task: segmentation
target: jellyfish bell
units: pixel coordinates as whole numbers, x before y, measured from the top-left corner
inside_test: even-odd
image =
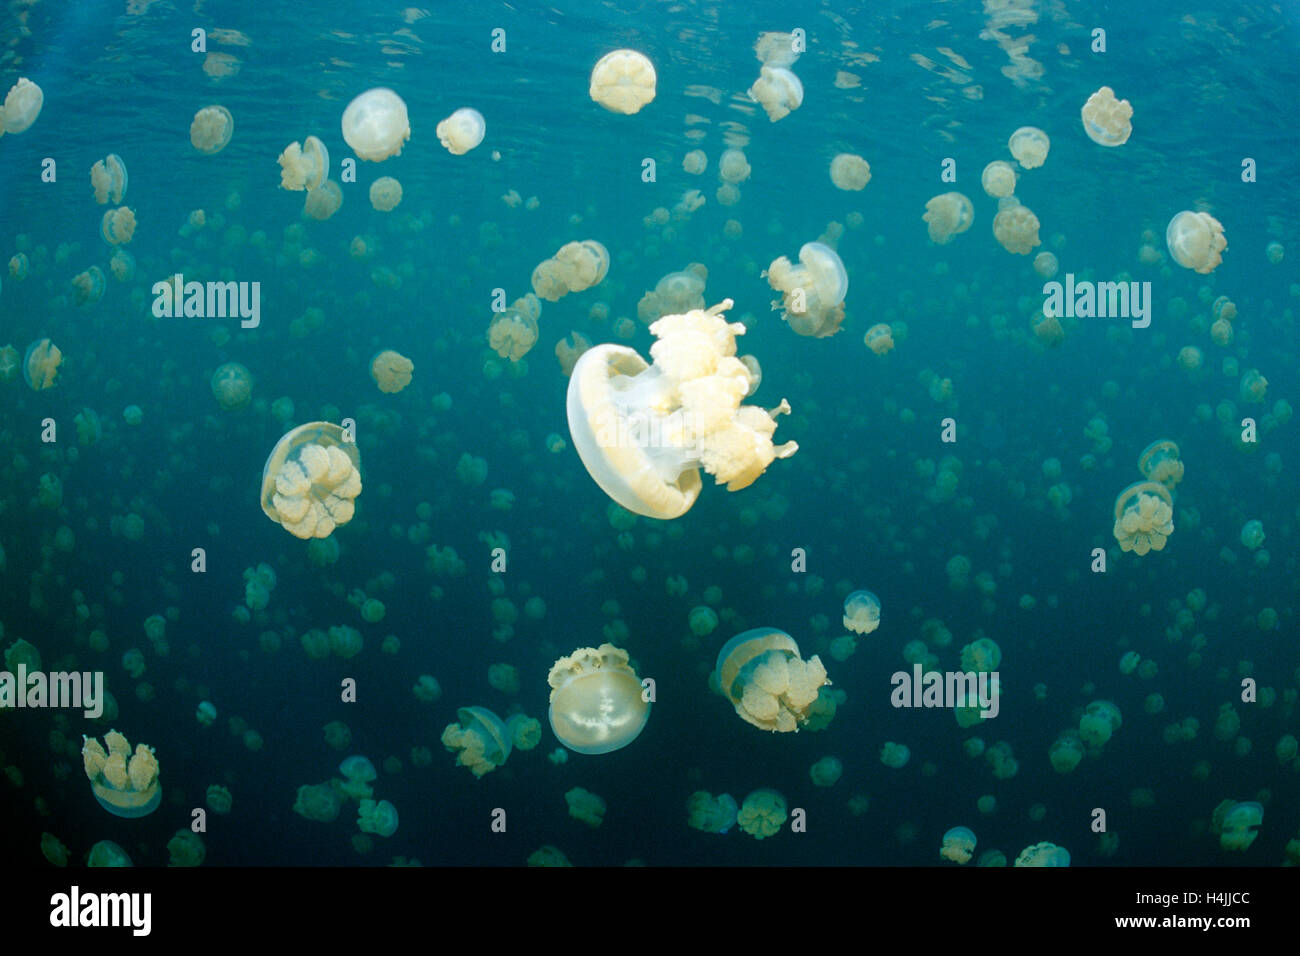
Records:
[[[826,308],[831,308],[843,302],[847,294],[848,282],[847,272],[837,252],[819,241],[803,244],[799,252],[799,260],[806,268],[816,290],[819,303]]]
[[[1023,168],[1030,169],[1041,167],[1044,163],[1050,148],[1050,141],[1046,133],[1040,129],[1026,126],[1015,129],[1008,142],[1008,149]]]
[[[59,367],[62,361],[62,353],[47,337],[30,343],[25,353],[22,366],[24,380],[33,391],[41,391],[55,386]]]
[[[312,422],[296,427],[281,437],[268,458],[263,471],[261,502],[264,513],[295,536],[304,539],[328,537],[337,527],[350,521],[354,515],[355,501],[362,489],[358,451],[354,442],[346,440],[342,427],[328,422]]]
[[[210,384],[212,392],[219,405],[226,410],[236,410],[247,406],[251,400],[252,376],[246,367],[236,362],[228,362],[218,367],[211,376]]]
[[[1227,249],[1223,226],[1217,219],[1205,212],[1185,210],[1176,214],[1167,226],[1166,241],[1170,254],[1179,265],[1201,274],[1211,273],[1222,261],[1222,252]]]
[[[801,106],[804,96],[803,84],[792,71],[783,66],[771,66],[765,65],[760,68],[760,75],[748,91],[751,98],[762,106],[771,123],[782,119]]]
[[[128,188],[129,178],[125,164],[119,155],[111,153],[106,158],[96,162],[91,168],[91,184],[96,202],[102,205],[111,201],[116,204],[122,202]]]
[[[472,108],[462,107],[437,124],[435,132],[443,146],[453,155],[463,155],[478,146],[483,140],[485,133],[485,121],[481,113]]]
[[[1093,142],[1106,147],[1118,147],[1127,142],[1132,132],[1131,120],[1133,109],[1128,100],[1117,100],[1110,86],[1103,86],[1088,98],[1081,110],[1081,117],[1085,132]]]
[[[1164,484],[1151,481],[1134,482],[1121,491],[1115,502],[1113,534],[1124,551],[1133,551],[1140,557],[1152,550],[1161,551],[1174,529],[1172,518],[1172,496]]]
[[[949,192],[931,198],[926,204],[926,211],[921,218],[927,223],[927,228],[930,239],[939,244],[946,244],[955,236],[969,229],[973,221],[973,204],[964,194],[957,192]]]
[[[1171,490],[1182,480],[1184,473],[1184,465],[1180,459],[1180,451],[1178,445],[1171,440],[1158,440],[1148,445],[1140,454],[1138,462],[1139,471],[1150,481],[1159,482]]]
[[[412,382],[413,362],[396,351],[390,350],[382,350],[373,357],[370,364],[370,374],[381,392],[389,394],[400,392]]]
[[[39,86],[27,78],[20,78],[7,93],[0,116],[0,130],[7,133],[17,134],[25,131],[35,122],[41,111],[43,104],[43,92]]]
[[[844,603],[843,625],[845,629],[857,634],[870,634],[879,627],[881,607],[879,600],[874,593],[864,590],[856,590],[847,596]]]
[[[555,736],[569,749],[579,753],[597,755],[611,752],[629,745],[642,732],[648,720],[651,704],[643,697],[641,681],[630,665],[628,652],[606,642],[597,648],[580,648],[556,661],[547,676],[551,690],[548,717]]]
[[[161,791],[158,778],[159,766],[152,749],[138,743],[133,754],[126,736],[111,730],[104,738],[104,746],[95,738],[83,737],[83,764],[95,798],[105,810],[116,816],[127,818],[137,818],[149,815],[160,805]]]
[[[845,191],[861,191],[872,178],[868,162],[859,155],[847,153],[840,153],[833,158],[830,167],[830,177],[836,188]]]
[[[374,88],[359,95],[352,100],[343,113],[341,123],[344,140],[360,159],[371,161],[381,161],[400,154],[403,146],[410,137],[410,128],[406,104],[398,94],[387,88]]]
[[[491,710],[477,706],[457,708],[457,724],[449,724],[444,730],[441,741],[449,751],[458,751],[457,763],[470,769],[475,776],[480,778],[506,762],[513,750],[513,735],[509,732],[505,723]]]
[[[1011,164],[1003,160],[996,160],[989,163],[982,172],[981,179],[981,184],[986,194],[994,198],[1004,198],[1014,194],[1017,177],[1015,169]]]
[[[976,836],[969,828],[962,826],[950,828],[943,836],[940,851],[940,857],[961,864],[966,864],[972,858],[976,843]]]
[[[798,731],[800,724],[808,722],[812,705],[816,701],[821,687],[831,683],[818,656],[802,661],[797,643],[785,632],[769,627],[760,627],[741,632],[723,645],[717,656],[713,677],[720,692],[731,702],[742,719],[758,728],[778,732]]]
[[[20,354],[12,344],[6,344],[0,351],[0,382],[10,382],[15,380],[19,375],[23,365]]]
[[[226,107],[221,105],[211,105],[202,108],[195,113],[190,129],[191,143],[197,151],[206,155],[214,155],[224,149],[232,137],[234,124],[232,115]]]
[[[283,150],[278,160],[282,169],[281,178],[281,188],[294,191],[313,190],[321,187],[327,180],[329,169],[329,153],[323,142],[315,136],[309,134],[301,146],[296,140]]]
[[[606,54],[595,64],[590,77],[589,94],[591,99],[609,111],[629,115],[636,113],[655,98],[657,78],[654,67],[648,57],[637,51],[629,49],[619,49]]]

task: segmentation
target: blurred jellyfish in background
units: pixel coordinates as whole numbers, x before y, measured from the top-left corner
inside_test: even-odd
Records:
[[[240,363],[229,362],[220,366],[213,372],[210,382],[212,392],[218,403],[224,410],[236,410],[247,406],[251,400],[252,376],[248,369]]]
[[[606,54],[595,64],[590,77],[589,94],[592,100],[612,112],[628,115],[635,114],[654,99],[656,92],[656,73],[652,63],[644,54],[630,49],[619,49]]]
[[[775,732],[793,732],[809,721],[811,709],[821,688],[831,683],[818,656],[802,661],[797,643],[786,633],[770,627],[759,627],[740,633],[727,642],[719,651],[713,676],[720,691],[732,704],[740,718],[756,727]]]
[[[763,788],[754,791],[746,796],[737,815],[736,821],[740,828],[758,841],[774,835],[779,832],[787,817],[787,804],[784,796],[772,789]]]
[[[565,799],[568,806],[569,815],[593,828],[600,827],[607,809],[604,799],[598,795],[580,787],[574,787],[565,793]]]
[[[1106,700],[1097,700],[1088,704],[1079,722],[1079,736],[1088,747],[1096,749],[1103,747],[1123,723],[1119,708],[1113,702]]]
[[[1117,496],[1114,508],[1115,523],[1112,532],[1123,551],[1132,551],[1141,556],[1152,550],[1161,551],[1174,530],[1171,495],[1164,485],[1156,482],[1144,481],[1131,484]]]
[[[968,863],[973,855],[976,844],[976,836],[969,828],[962,826],[950,828],[943,836],[941,847],[939,851],[941,858],[960,864]]]
[[[346,441],[342,427],[326,422],[313,422],[299,426],[282,436],[264,465],[261,502],[264,513],[295,536],[303,539],[328,537],[337,527],[351,520],[355,510],[355,500],[361,491],[359,455],[354,442]]]
[[[724,792],[716,797],[703,790],[693,792],[687,800],[687,826],[708,833],[726,834],[736,823],[739,809],[734,798]]]
[[[195,114],[190,129],[190,140],[196,150],[207,155],[213,155],[220,152],[229,142],[233,133],[233,117],[226,107],[219,105],[211,105],[201,109]]]
[[[910,749],[907,745],[889,741],[882,746],[880,757],[883,764],[894,769],[900,769],[908,763],[911,755]]]
[[[299,787],[293,809],[298,814],[306,819],[323,823],[329,823],[337,819],[344,801],[343,793],[339,788],[340,781],[332,781],[315,785],[303,785]]]
[[[637,310],[638,318],[647,325],[667,314],[680,314],[704,308],[704,293],[708,272],[707,268],[699,263],[691,263],[682,271],[667,274],[658,280],[654,290],[646,292],[638,303]]]
[[[1128,100],[1117,100],[1110,86],[1103,86],[1088,98],[1081,110],[1081,114],[1084,131],[1092,141],[1106,147],[1118,147],[1127,142],[1132,132],[1131,119],[1133,110]]]
[[[955,236],[968,230],[973,222],[973,204],[964,194],[957,192],[950,192],[933,197],[926,204],[926,211],[921,218],[927,223],[928,234],[931,240],[939,244],[946,244]]]
[[[361,832],[374,834],[383,837],[391,837],[398,828],[398,814],[393,804],[386,800],[377,801],[365,797],[359,802],[358,825]]]
[[[483,140],[485,133],[485,121],[482,115],[475,109],[464,107],[455,111],[449,116],[437,124],[435,132],[444,148],[454,155],[463,155],[478,146]]]
[[[1070,863],[1070,854],[1068,850],[1049,842],[1042,842],[1027,847],[1018,855],[1013,865],[1017,867],[1068,867]]]
[[[93,845],[87,856],[86,865],[93,868],[133,867],[133,864],[128,854],[116,843],[110,840],[100,840]]]
[[[825,756],[812,765],[810,769],[810,777],[814,786],[826,788],[834,785],[841,778],[843,771],[843,763],[835,756]]]
[[[1222,261],[1222,252],[1228,249],[1223,226],[1217,219],[1205,212],[1184,210],[1176,214],[1167,225],[1166,242],[1170,254],[1179,265],[1201,274],[1211,273]]]
[[[1212,832],[1219,834],[1219,846],[1226,850],[1240,852],[1248,850],[1259,834],[1258,826],[1264,822],[1264,807],[1252,800],[1239,803],[1233,800],[1225,800],[1215,808],[1210,827]]]
[[[392,177],[386,176],[373,181],[369,190],[369,199],[373,208],[377,211],[390,212],[400,204],[403,194],[402,186],[398,180]]]
[[[1078,734],[1073,731],[1066,731],[1061,734],[1049,748],[1049,760],[1054,770],[1058,773],[1070,773],[1078,766],[1085,754],[1084,746]]]
[[[14,381],[19,375],[23,365],[20,354],[12,344],[8,344],[0,349],[0,382],[8,383]]]
[[[548,715],[552,730],[561,743],[575,752],[586,754],[604,754],[623,748],[636,739],[647,723],[651,707],[643,692],[641,681],[631,666],[627,652],[606,642],[598,648],[580,648],[556,661],[547,676],[551,691]]]
[[[59,367],[62,361],[62,352],[46,337],[28,345],[23,362],[23,378],[33,391],[40,391],[53,387],[56,383]]]
[[[152,749],[140,743],[133,754],[126,736],[111,730],[104,738],[107,749],[96,739],[83,737],[82,757],[86,774],[91,783],[92,792],[102,807],[114,815],[129,818],[144,817],[156,810],[160,802],[161,790],[158,778],[159,766]]]
[[[1157,440],[1146,447],[1140,455],[1138,463],[1139,470],[1149,481],[1162,483],[1171,493],[1182,480],[1185,466],[1180,459],[1180,451],[1176,443],[1170,440]]]
[[[874,593],[864,590],[855,590],[847,596],[844,603],[843,625],[845,629],[855,634],[864,635],[872,633],[879,627],[881,610],[880,602]]]
[[[388,394],[400,392],[411,383],[414,366],[411,360],[392,350],[383,350],[373,357],[370,364],[370,374],[381,392]]]
[[[344,140],[360,160],[381,161],[400,154],[411,133],[406,105],[399,95],[387,88],[374,88],[359,95],[350,102],[342,116],[341,124]]]
[[[1243,525],[1240,535],[1241,542],[1249,551],[1257,551],[1262,545],[1266,537],[1262,522],[1258,520],[1250,520]]]

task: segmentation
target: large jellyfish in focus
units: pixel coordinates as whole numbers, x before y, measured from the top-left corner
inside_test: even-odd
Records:
[[[382,161],[390,157],[399,155],[411,132],[406,105],[400,96],[389,88],[375,88],[360,94],[351,101],[343,113],[341,124],[344,140],[361,160]]]
[[[1132,132],[1131,120],[1133,109],[1128,100],[1117,100],[1110,86],[1103,86],[1088,98],[1081,111],[1083,127],[1089,138],[1100,145],[1108,147],[1118,147],[1127,142]]]
[[[1133,551],[1140,557],[1152,550],[1163,550],[1168,537],[1174,531],[1171,495],[1165,486],[1157,482],[1144,481],[1128,485],[1117,497],[1114,508],[1115,523],[1112,531],[1122,550]]]
[[[478,146],[485,136],[485,119],[476,109],[462,107],[437,124],[435,131],[442,145],[453,155],[463,155]]]
[[[589,92],[591,99],[609,111],[629,115],[634,114],[655,98],[657,78],[653,64],[644,54],[630,49],[619,49],[606,54],[597,62],[591,73]]]
[[[719,690],[730,701],[741,718],[758,728],[775,732],[796,732],[800,725],[808,722],[812,705],[817,699],[820,688],[831,683],[818,656],[803,661],[797,643],[785,632],[769,627],[759,627],[740,633],[727,642],[718,653],[714,675]]]
[[[342,427],[326,422],[313,422],[299,426],[282,436],[268,458],[263,471],[261,502],[264,513],[295,536],[303,539],[328,537],[336,527],[350,521],[354,515],[355,500],[362,490],[359,468],[359,455],[355,443],[346,440]]]
[[[603,754],[626,747],[639,735],[648,721],[650,704],[643,695],[641,681],[630,665],[628,652],[605,642],[598,648],[580,648],[556,661],[547,676],[551,690],[548,717],[555,736],[569,749],[582,754]]]
[[[84,737],[82,754],[85,772],[91,782],[93,794],[102,807],[114,815],[129,818],[143,817],[153,812],[160,804],[161,790],[158,778],[159,766],[152,749],[141,743],[137,745],[133,755],[128,739],[112,729],[104,738],[107,751],[97,739]]]

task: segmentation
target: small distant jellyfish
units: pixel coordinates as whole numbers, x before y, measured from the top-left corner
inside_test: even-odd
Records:
[[[136,226],[136,218],[133,210],[128,207],[124,206],[106,211],[101,221],[101,237],[111,245],[119,245],[129,243],[133,237]]]
[[[1002,160],[996,160],[989,163],[982,172],[981,179],[981,184],[986,194],[994,198],[1005,198],[1014,194],[1017,176],[1014,166]]]
[[[813,784],[819,787],[831,787],[839,780],[843,772],[842,762],[834,756],[826,756],[817,761],[810,769],[810,777]]]
[[[46,337],[28,345],[23,362],[23,373],[24,379],[30,388],[35,391],[47,390],[55,385],[59,367],[62,361],[62,352]]]
[[[326,221],[335,214],[341,206],[343,198],[342,191],[338,183],[332,180],[326,180],[320,187],[308,190],[304,201],[303,214],[308,217],[317,221]]]
[[[1242,376],[1239,387],[1239,391],[1243,401],[1250,403],[1259,403],[1264,401],[1267,393],[1268,381],[1257,369],[1248,369]]]
[[[607,809],[604,799],[598,795],[580,787],[574,787],[565,793],[565,799],[568,806],[569,815],[593,828],[600,827]]]
[[[133,864],[128,854],[117,844],[110,840],[101,840],[94,844],[88,854],[86,864],[90,868],[119,868],[132,867]]]
[[[217,709],[214,704],[206,700],[200,702],[196,711],[196,720],[202,726],[211,726],[215,721],[218,714]]]
[[[1128,100],[1117,100],[1110,86],[1103,86],[1088,98],[1081,111],[1082,122],[1085,132],[1092,141],[1106,147],[1118,147],[1127,142],[1132,132],[1131,120],[1133,109]]]
[[[1058,259],[1054,254],[1048,251],[1037,253],[1033,261],[1033,267],[1036,273],[1040,278],[1047,279],[1051,279],[1057,274],[1059,267]]]
[[[752,792],[746,796],[737,815],[737,824],[744,831],[759,841],[777,834],[788,817],[786,800],[782,794],[770,789],[764,788]]]
[[[462,155],[477,147],[482,141],[485,135],[485,119],[476,109],[462,107],[437,124],[435,131],[443,147],[454,155]]]
[[[644,54],[630,49],[619,49],[606,54],[596,63],[591,74],[589,92],[591,99],[609,111],[629,115],[635,114],[654,99],[656,92],[656,73],[652,63]]]
[[[1161,551],[1174,530],[1172,518],[1172,497],[1165,485],[1151,481],[1135,482],[1120,492],[1115,501],[1113,534],[1123,551],[1132,551],[1141,557],[1152,550]]]
[[[1268,262],[1275,265],[1280,264],[1283,260],[1285,252],[1284,247],[1281,243],[1274,241],[1267,244],[1265,252]]]
[[[803,661],[797,643],[785,632],[769,627],[758,627],[737,634],[719,650],[713,678],[719,690],[733,705],[738,716],[759,729],[775,732],[795,732],[810,721],[814,704],[822,687],[831,683],[818,656]]]
[[[281,188],[293,191],[311,190],[319,188],[327,179],[329,170],[329,155],[328,150],[320,139],[314,136],[307,136],[302,145],[296,140],[283,150],[278,160],[282,169],[281,178]]]
[[[685,172],[692,175],[698,175],[703,173],[707,167],[707,155],[703,150],[698,149],[688,152],[683,158],[682,166]]]
[[[1031,253],[1033,248],[1041,244],[1038,233],[1040,223],[1036,215],[1027,207],[1009,198],[1002,201],[1000,210],[995,216],[992,226],[995,237],[1005,250],[1014,254],[1027,255]]]
[[[694,791],[687,800],[687,823],[689,827],[708,833],[725,834],[736,824],[739,810],[737,803],[729,794],[724,793],[715,798],[706,791]]]
[[[1044,163],[1050,148],[1050,141],[1046,133],[1040,129],[1026,126],[1017,129],[1010,137],[1008,144],[1009,151],[1024,169],[1040,168]]]
[[[233,118],[229,110],[221,105],[212,105],[203,108],[196,112],[190,128],[190,140],[196,150],[207,155],[213,155],[220,152],[229,142],[233,133]]]
[[[381,392],[391,394],[400,392],[411,384],[414,365],[411,360],[392,350],[383,350],[373,357],[370,364],[370,374]]]
[[[1184,475],[1185,468],[1180,459],[1180,449],[1174,441],[1165,439],[1156,441],[1147,446],[1139,456],[1138,469],[1150,481],[1159,482],[1172,491],[1181,481]]]
[[[597,648],[580,648],[556,661],[547,676],[551,689],[548,717],[552,730],[561,743],[571,750],[585,754],[604,754],[626,747],[636,739],[648,722],[651,706],[643,694],[641,681],[630,665],[628,652],[605,642]]]
[[[1232,803],[1221,818],[1220,833],[1220,847],[1226,850],[1244,851],[1252,845],[1258,835],[1257,827],[1262,824],[1264,811],[1260,803],[1252,801]]]
[[[121,203],[127,191],[129,179],[126,167],[121,157],[116,154],[109,154],[106,158],[96,162],[91,168],[91,183],[95,201],[102,205],[110,201],[116,204]]]
[[[1053,742],[1049,749],[1048,756],[1054,770],[1058,773],[1064,774],[1072,772],[1082,760],[1085,755],[1084,746],[1078,735],[1071,731],[1064,733]]]
[[[977,841],[974,833],[969,828],[962,826],[950,828],[944,835],[939,853],[942,858],[960,864],[966,864],[972,858]]]
[[[894,769],[900,769],[910,761],[910,748],[906,745],[890,741],[885,743],[881,748],[880,759],[883,764]]]
[[[869,163],[859,155],[847,153],[836,154],[832,161],[830,167],[830,177],[836,188],[846,191],[861,191],[871,179]]]
[[[211,376],[210,385],[214,397],[224,410],[236,410],[247,406],[251,399],[252,377],[248,369],[240,363],[230,362],[218,367]]]
[[[405,102],[392,89],[374,88],[359,95],[352,100],[343,113],[341,123],[344,140],[360,159],[377,162],[399,155],[411,132]]]
[[[713,632],[718,625],[718,616],[714,610],[706,606],[700,606],[693,609],[689,615],[688,622],[691,632],[699,637],[704,637]]]
[[[1265,535],[1262,522],[1256,519],[1246,522],[1241,530],[1240,537],[1242,543],[1249,551],[1254,551],[1261,547],[1265,539]]]
[[[794,73],[785,67],[764,65],[760,70],[760,75],[748,91],[751,98],[762,106],[770,122],[776,122],[784,118],[801,106],[804,96],[803,84]]]
[[[892,336],[892,329],[888,324],[878,323],[867,330],[864,336],[864,342],[875,355],[885,355],[895,347],[895,342]]]
[[[973,205],[966,196],[958,192],[950,192],[931,198],[926,204],[926,211],[922,218],[927,224],[928,233],[931,240],[939,244],[946,244],[955,236],[969,229],[973,221]]]
[[[1017,857],[1013,865],[1017,867],[1068,867],[1070,863],[1070,854],[1066,849],[1049,842],[1042,842],[1025,848]]]
[[[398,828],[399,820],[395,807],[387,800],[376,801],[372,799],[366,798],[359,801],[358,826],[361,832],[374,834],[383,837],[391,837]]]
[[[16,134],[24,132],[35,122],[41,111],[43,104],[43,92],[39,86],[27,78],[20,78],[8,92],[5,98],[3,108],[0,112],[0,133],[9,133]]]
[[[1112,736],[1122,725],[1122,717],[1118,706],[1107,700],[1096,700],[1088,704],[1079,722],[1079,738],[1089,747],[1096,749],[1104,746]]]
[[[143,817],[153,812],[159,806],[161,794],[158,778],[159,766],[152,749],[141,743],[137,745],[133,754],[126,736],[112,730],[105,737],[103,747],[97,739],[84,737],[82,754],[85,772],[91,782],[93,794],[102,807],[114,815],[129,818]]]
[[[355,509],[355,500],[361,492],[360,459],[355,443],[344,439],[343,429],[329,422],[312,422],[300,426],[283,435],[268,458],[263,471],[261,504],[265,514],[296,537],[304,539],[328,537],[337,527],[351,520]]]
[[[1222,224],[1208,213],[1185,210],[1175,215],[1171,220],[1166,231],[1166,241],[1170,254],[1179,265],[1201,274],[1211,273],[1222,261],[1222,252],[1228,248]]]
[[[745,181],[750,177],[752,169],[743,151],[734,147],[723,152],[719,159],[719,176],[724,182],[735,185]]]
[[[843,626],[852,633],[863,635],[872,633],[879,627],[881,608],[879,600],[873,592],[858,589],[847,596],[844,603]]]

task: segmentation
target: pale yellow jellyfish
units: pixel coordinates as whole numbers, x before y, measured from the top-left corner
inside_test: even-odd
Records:
[[[27,78],[20,78],[8,92],[5,98],[3,108],[0,112],[0,133],[9,133],[16,134],[24,132],[35,122],[41,111],[43,104],[43,92],[39,86]]]
[[[603,281],[607,273],[610,259],[607,249],[597,240],[584,240],[567,243],[550,259],[544,261],[535,268],[532,277],[532,286],[536,296],[554,302],[570,292],[580,292]]]
[[[370,374],[381,392],[390,394],[400,392],[412,382],[413,363],[409,359],[392,350],[383,350],[373,357],[370,364]]]
[[[1030,169],[1041,167],[1044,163],[1050,148],[1050,141],[1046,133],[1036,127],[1020,127],[1009,138],[1008,147],[1010,152],[1023,168]]]
[[[443,147],[454,155],[462,155],[479,146],[485,135],[485,120],[477,110],[463,106],[437,124],[435,131]]]
[[[738,715],[747,722],[761,729],[777,732],[792,732],[808,722],[812,705],[817,699],[820,688],[831,683],[818,656],[802,661],[797,643],[786,633],[770,627],[759,627],[737,634],[721,648],[717,657],[714,676],[718,689],[733,705]]]
[[[214,397],[223,409],[234,410],[245,407],[251,399],[252,377],[248,369],[240,363],[230,362],[218,367],[211,376],[210,385]]]
[[[692,175],[698,175],[703,173],[707,167],[707,155],[703,150],[698,149],[688,152],[683,158],[682,166],[685,172]]]
[[[585,352],[591,348],[591,343],[587,338],[577,331],[573,331],[566,337],[557,342],[554,351],[563,373],[566,377],[571,375],[578,360]]]
[[[680,314],[704,307],[704,291],[709,270],[701,263],[691,263],[684,270],[668,274],[659,279],[654,290],[646,292],[638,303],[637,309],[638,319],[647,325],[666,314]]]
[[[788,816],[786,800],[781,794],[771,789],[764,788],[752,792],[745,798],[737,814],[736,823],[745,832],[759,840],[772,836],[779,832]]]
[[[723,152],[719,159],[719,176],[725,183],[738,184],[748,179],[752,170],[743,151],[735,148],[730,148]]]
[[[941,858],[960,864],[968,863],[972,857],[977,841],[974,833],[967,827],[958,826],[951,829],[944,834],[941,847],[939,851]]]
[[[1149,480],[1128,485],[1117,497],[1114,509],[1115,521],[1113,533],[1123,551],[1133,551],[1141,557],[1152,550],[1161,551],[1174,528],[1172,517],[1172,497],[1165,485]]]
[[[136,226],[134,211],[128,207],[124,206],[106,211],[101,222],[101,237],[111,245],[117,245],[129,243],[133,236]]]
[[[1014,194],[1017,177],[1015,169],[1011,164],[1001,160],[996,160],[989,163],[982,172],[981,183],[986,194],[994,198],[1004,198]]]
[[[957,192],[949,192],[931,198],[926,204],[926,211],[922,218],[927,223],[928,233],[932,241],[941,244],[946,244],[955,236],[969,229],[973,221],[973,204],[964,194]]]
[[[1042,842],[1025,848],[1017,857],[1013,865],[1017,867],[1068,867],[1070,863],[1070,854],[1066,849],[1049,842]]]
[[[1180,451],[1176,443],[1170,440],[1157,440],[1146,447],[1139,456],[1138,465],[1139,471],[1150,481],[1161,483],[1171,491],[1182,481],[1184,473],[1184,465],[1180,459]]]
[[[580,787],[574,787],[565,793],[565,799],[568,806],[569,815],[593,828],[599,827],[603,821],[606,810],[606,802],[598,795]]]
[[[1208,213],[1184,210],[1175,215],[1171,220],[1166,231],[1166,241],[1170,254],[1179,265],[1201,274],[1211,273],[1222,261],[1222,253],[1227,247],[1222,224]]]
[[[1132,132],[1131,119],[1134,110],[1128,100],[1117,100],[1110,86],[1103,86],[1088,98],[1081,110],[1082,121],[1085,132],[1090,139],[1102,146],[1117,147],[1127,142]]]
[[[601,754],[620,749],[635,740],[647,723],[650,712],[650,703],[644,694],[641,682],[629,663],[627,652],[606,642],[597,648],[580,648],[556,661],[547,677],[551,688],[548,718],[555,736],[569,749],[582,754]]]
[[[279,157],[278,162],[282,169],[281,180],[281,188],[294,191],[311,190],[319,188],[327,179],[329,171],[329,155],[328,150],[320,139],[314,136],[308,136],[302,145],[295,141],[285,148]]]
[[[22,366],[24,379],[30,388],[35,391],[41,391],[55,386],[59,366],[62,360],[62,353],[47,337],[30,343],[25,353]]]
[[[836,155],[832,160],[830,167],[830,177],[836,188],[846,191],[861,191],[871,179],[869,163],[862,157],[856,154],[842,153]]]
[[[488,329],[488,345],[503,358],[507,358],[512,362],[517,362],[532,349],[538,339],[539,332],[537,320],[528,312],[513,306],[505,311],[495,315]]]
[[[392,177],[385,176],[378,179],[370,185],[369,196],[372,207],[378,211],[385,212],[392,211],[401,202],[403,191],[400,182]]]
[[[1000,201],[1000,209],[993,221],[993,233],[1000,244],[1009,252],[1014,254],[1027,255],[1037,246],[1041,244],[1038,234],[1039,220],[1029,208],[1021,204],[1012,197]]]
[[[203,108],[196,112],[190,128],[190,140],[195,149],[204,154],[211,155],[218,153],[229,143],[233,133],[233,118],[229,110],[221,105],[212,105]]]
[[[759,407],[740,405],[750,383],[748,368],[735,357],[735,337],[746,331],[742,323],[727,323],[721,313],[734,303],[729,299],[706,311],[694,310],[684,315],[663,316],[649,328],[658,339],[651,348],[652,366],[630,348],[607,344],[587,350],[575,365],[568,388],[567,415],[572,441],[590,475],[606,494],[633,513],[666,520],[682,516],[694,503],[701,489],[700,466],[734,492],[751,485],[776,458],[787,458],[798,450],[794,442],[774,447],[775,416],[790,411],[787,402],[770,412]]]
[[[803,244],[799,252],[800,265],[796,266],[784,255],[773,261],[764,275],[773,289],[783,293],[782,300],[772,306],[783,308],[782,317],[798,335],[813,337],[828,337],[837,333],[844,318],[844,299],[847,293],[848,277],[841,259],[833,249],[819,241]]]
[[[101,299],[105,289],[106,281],[102,270],[97,266],[91,266],[88,270],[77,275],[72,281],[74,292],[74,304],[79,305],[93,304]]]
[[[1037,254],[1033,261],[1033,267],[1035,272],[1043,279],[1051,279],[1057,274],[1059,267],[1059,262],[1056,256],[1052,253],[1048,251],[1044,251]]]
[[[786,67],[764,65],[760,70],[760,75],[748,91],[751,98],[762,106],[771,123],[779,121],[801,106],[804,95],[802,84],[796,75]]]
[[[513,736],[497,715],[486,708],[472,706],[457,709],[458,723],[449,724],[443,731],[441,741],[448,751],[457,752],[457,765],[467,767],[476,777],[480,778],[505,763],[514,748]]]
[[[355,443],[346,439],[342,427],[326,422],[313,422],[299,426],[281,437],[264,466],[261,502],[264,513],[295,536],[303,539],[328,537],[336,527],[350,521],[354,514],[355,500],[362,490],[359,468],[359,456]]]
[[[137,745],[133,755],[127,738],[112,729],[105,737],[103,747],[96,739],[84,737],[82,754],[85,772],[92,785],[92,792],[102,807],[117,816],[129,818],[143,817],[153,812],[160,804],[161,790],[158,779],[159,766],[152,749],[141,743]]]
[[[867,330],[864,336],[864,342],[875,355],[884,355],[893,349],[895,345],[890,325],[879,323]]]
[[[101,204],[122,202],[127,190],[129,179],[125,164],[117,154],[109,154],[106,158],[96,162],[91,168],[91,184],[96,202]]]
[[[864,590],[857,590],[847,596],[844,603],[843,624],[844,628],[853,633],[863,635],[874,632],[880,625],[881,604],[874,593]]]
[[[318,221],[328,220],[341,206],[343,197],[341,188],[338,183],[332,180],[326,180],[320,187],[308,190],[304,203],[303,214]]]
[[[355,97],[344,111],[341,123],[344,140],[360,160],[381,161],[400,154],[403,146],[410,137],[410,129],[406,105],[399,95],[387,88],[374,88]]]
[[[591,99],[609,111],[629,115],[634,114],[654,99],[656,91],[656,74],[653,64],[644,54],[628,49],[619,49],[604,55],[596,64],[591,73],[589,92]]]
[[[1096,700],[1088,704],[1079,722],[1079,737],[1086,746],[1099,749],[1107,743],[1115,731],[1122,727],[1122,717],[1118,706],[1107,700]]]

